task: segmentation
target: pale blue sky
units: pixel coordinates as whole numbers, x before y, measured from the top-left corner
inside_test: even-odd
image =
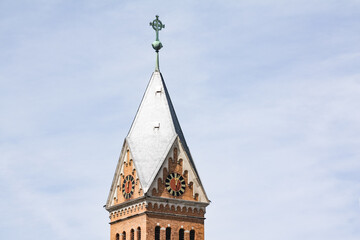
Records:
[[[208,195],[212,202],[206,214],[206,239],[287,240],[360,240],[360,1],[196,1],[127,1],[93,0],[81,1],[43,0],[21,1],[1,0],[0,8],[0,239],[45,240],[109,239],[108,214],[102,207],[105,203],[121,148],[154,67],[155,55],[151,45],[155,35],[148,23],[158,14],[167,27],[159,34],[164,46],[160,54],[160,66],[185,136]]]

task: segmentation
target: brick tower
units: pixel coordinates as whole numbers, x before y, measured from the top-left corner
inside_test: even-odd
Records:
[[[157,34],[156,41],[152,44],[157,54],[157,59],[155,71],[152,75],[130,130],[124,141],[106,204],[106,209],[110,215],[110,240],[200,240],[204,240],[204,217],[206,208],[210,202],[201,183],[199,176],[184,137],[163,78],[159,70],[158,52],[162,46],[158,38],[158,33],[164,26],[157,17],[151,24]]]

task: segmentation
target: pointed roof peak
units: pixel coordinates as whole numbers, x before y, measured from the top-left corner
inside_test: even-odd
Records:
[[[121,175],[121,169],[124,163],[124,154],[129,150],[143,194],[146,196],[149,192],[158,175],[167,159],[172,147],[176,144],[180,147],[185,155],[190,167],[197,186],[201,188],[200,192],[204,192],[204,201],[209,201],[203,188],[193,160],[186,142],[167,89],[165,82],[160,72],[153,72],[142,99],[132,124],[124,142],[117,167],[115,173],[106,206],[109,207],[116,191],[116,185]]]
[[[146,119],[142,120],[148,120],[147,123],[149,124],[150,119],[167,120],[169,120],[174,128],[172,130],[182,136],[182,131],[175,112],[171,99],[161,72],[156,71],[153,72],[144,94],[136,115],[129,132],[128,135],[129,136],[134,128],[134,124],[138,121],[139,117],[141,120],[146,114]],[[140,116],[140,112],[145,112],[143,113]],[[168,117],[170,119],[165,119]],[[159,128],[160,131],[160,127],[155,127]]]
[[[129,132],[126,138],[134,159],[133,159],[138,169],[139,177],[145,193],[150,186],[153,179],[164,160],[169,150],[178,135],[182,142],[190,159],[191,156],[187,146],[179,123],[167,89],[163,78],[160,72],[155,71],[152,75]]]

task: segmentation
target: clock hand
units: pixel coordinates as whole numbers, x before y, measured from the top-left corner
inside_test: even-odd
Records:
[[[177,179],[176,184],[176,189],[178,192],[179,188],[179,183],[180,183],[179,179]]]

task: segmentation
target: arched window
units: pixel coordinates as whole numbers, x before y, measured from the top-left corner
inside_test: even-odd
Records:
[[[131,229],[130,235],[130,239],[132,240],[136,240],[135,239],[134,229]]]
[[[191,230],[190,233],[190,240],[195,240],[195,230]]]
[[[184,240],[184,229],[180,229],[179,232],[179,240]]]
[[[141,229],[139,226],[137,229],[137,240],[141,240]]]
[[[168,227],[166,229],[166,240],[171,240],[171,229],[172,228]]]
[[[120,240],[119,237],[119,233],[117,233],[116,236],[116,240]]]
[[[126,240],[126,232],[124,230],[122,234],[123,235],[122,240]]]
[[[160,240],[160,226],[156,226],[155,229],[155,240]]]

